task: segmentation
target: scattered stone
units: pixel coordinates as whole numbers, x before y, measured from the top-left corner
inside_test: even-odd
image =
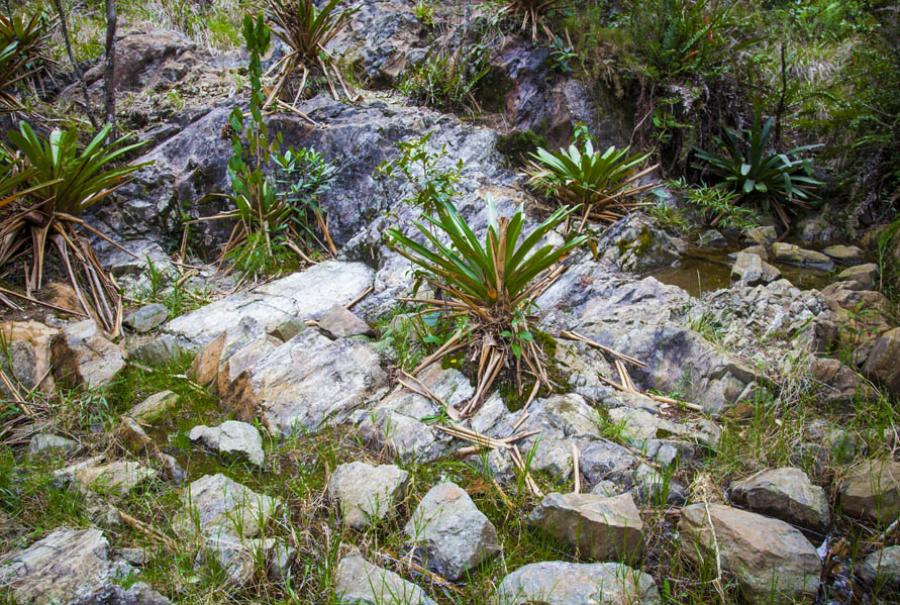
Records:
[[[79,443],[71,439],[48,433],[38,433],[32,437],[29,443],[29,453],[33,456],[47,456],[47,455],[68,457],[76,453],[80,448]]]
[[[748,254],[752,254],[760,257],[764,261],[768,260],[768,255],[767,248],[762,245],[753,245],[747,247],[740,251],[740,252]],[[730,255],[730,257],[736,258],[737,254],[733,254],[735,255]]]
[[[611,481],[605,480],[601,480],[591,489],[590,493],[601,497],[610,498],[614,497],[622,493],[622,491],[616,484]]]
[[[589,564],[553,561],[528,564],[507,575],[499,586],[496,601],[497,605],[652,605],[662,603],[652,576],[623,564],[610,562]]]
[[[6,368],[18,382],[28,389],[38,388],[46,394],[52,393],[54,386],[51,359],[51,344],[60,331],[36,321],[23,321],[21,322],[7,322],[0,325],[0,336],[7,345],[8,349],[7,353],[0,362],[0,368]],[[0,385],[0,394],[6,393],[4,386]]]
[[[329,497],[339,505],[344,525],[360,531],[370,524],[382,520],[393,514],[397,501],[401,498],[407,487],[408,473],[393,465],[381,465],[375,466],[360,462],[339,465],[329,480],[328,489]]]
[[[422,499],[405,528],[409,544],[413,547],[425,566],[451,581],[459,579],[465,572],[498,553],[500,549],[496,529],[484,514],[480,512],[464,489],[451,482],[444,482],[433,487]]]
[[[144,566],[149,562],[150,556],[147,549],[139,547],[128,547],[119,549],[118,552],[119,556],[130,564],[138,566]]]
[[[147,397],[144,401],[132,407],[127,415],[141,422],[149,423],[153,423],[157,421],[165,414],[173,409],[178,402],[179,397],[176,393],[166,390]]]
[[[861,287],[867,289],[872,289],[878,284],[879,274],[878,266],[873,263],[865,263],[846,268],[837,275],[838,280],[844,281],[855,282]]]
[[[138,582],[126,590],[119,585],[107,583],[101,589],[90,595],[68,602],[68,605],[171,605],[171,601],[154,590],[146,583]]]
[[[701,234],[699,237],[698,242],[701,247],[718,248],[726,247],[728,243],[727,239],[718,231],[714,229],[709,229]]]
[[[818,591],[821,565],[817,552],[800,531],[782,521],[719,504],[694,504],[682,509],[679,525],[681,552],[697,566],[714,564],[717,546],[723,570],[734,574],[748,603],[763,605],[784,600],[812,600]]]
[[[740,481],[732,483],[730,489],[730,497],[735,504],[766,515],[775,517],[789,523],[816,530],[824,530],[830,525],[830,514],[827,495],[821,487],[812,484],[806,474],[800,469],[789,467],[764,470]]]
[[[139,453],[152,443],[152,439],[147,434],[137,421],[130,417],[125,416],[121,419],[118,431],[118,436],[123,445],[129,450],[134,453]]]
[[[863,262],[864,253],[862,249],[856,246],[846,245],[832,245],[823,249],[823,253],[839,264],[850,265],[855,265]]]
[[[9,554],[0,559],[0,586],[8,586],[17,603],[24,604],[43,604],[57,602],[67,603],[80,597],[93,594],[104,585],[109,576],[108,543],[101,531],[92,528],[80,530],[61,526],[26,548]]]
[[[58,476],[64,478],[70,477],[86,488],[97,491],[119,495],[125,495],[145,481],[156,478],[159,474],[155,470],[135,461],[125,460],[116,461],[106,464],[96,464],[92,459],[88,465],[82,463],[57,471]]]
[[[777,241],[778,235],[775,227],[771,225],[761,226],[748,229],[743,233],[746,240],[763,247],[771,245]]]
[[[341,605],[437,605],[421,588],[390,571],[381,568],[366,561],[358,551],[353,551],[341,559],[336,572],[336,591]]]
[[[180,532],[194,532],[198,530],[202,534],[210,534],[223,530],[239,534],[244,538],[252,538],[258,534],[262,524],[266,523],[275,513],[280,504],[277,500],[266,495],[256,493],[249,488],[221,474],[203,476],[190,484],[181,497],[186,510],[176,516],[172,525]]]
[[[123,349],[106,338],[93,320],[84,320],[66,326],[53,340],[51,347],[53,372],[56,380],[61,384],[71,387],[84,385],[93,388],[105,385],[125,366],[125,355]]]
[[[123,322],[130,328],[139,333],[146,333],[163,324],[168,319],[168,309],[163,305],[159,303],[152,303],[140,307],[126,314]]]
[[[297,552],[295,548],[287,544],[283,540],[276,539],[268,559],[268,576],[272,581],[284,584],[290,580],[292,576],[292,566],[296,556]]]
[[[830,220],[823,216],[812,216],[802,220],[796,225],[795,229],[803,242],[810,243],[823,243],[833,240],[837,230],[836,225],[836,221]]]
[[[781,274],[780,270],[764,261],[759,255],[745,252],[739,252],[736,256],[735,262],[732,268],[732,277],[737,279],[739,284],[745,286],[753,286],[761,284],[767,284],[780,278]]]
[[[837,360],[830,358],[815,358],[812,363],[810,369],[812,376],[821,386],[818,395],[826,404],[849,404],[857,398],[866,398],[875,396],[875,391],[862,376]]]
[[[900,545],[894,545],[875,551],[868,555],[856,569],[856,573],[866,584],[880,588],[886,591],[900,591]]]
[[[195,569],[201,567],[210,559],[214,560],[218,567],[222,569],[227,577],[228,584],[238,587],[242,587],[252,580],[255,574],[257,561],[266,561],[271,550],[274,546],[274,539],[251,539],[244,537],[240,537],[228,530],[221,528],[217,531],[209,532],[204,538],[203,548],[198,554],[195,563]]]
[[[875,380],[882,382],[889,389],[892,394],[900,396],[900,364],[898,360],[900,356],[900,327],[885,332],[875,340],[870,349],[862,367],[863,373]]]
[[[209,449],[228,455],[238,455],[243,457],[253,464],[263,466],[265,456],[262,446],[262,439],[257,429],[248,423],[229,420],[216,427],[210,427],[203,425],[193,427],[189,433],[189,439],[193,442],[200,441]]]
[[[801,248],[796,245],[783,242],[776,242],[771,247],[775,260],[782,263],[808,267],[825,271],[830,271],[833,267],[833,261],[827,256],[819,252]]]
[[[611,560],[638,560],[643,552],[643,523],[631,494],[624,494],[610,498],[589,494],[568,494],[550,493],[532,512],[528,520],[547,533],[576,547],[580,553],[598,561]]]
[[[188,477],[187,473],[173,456],[160,452],[155,455],[163,467],[165,474],[169,480],[178,485],[182,484]]]
[[[371,327],[364,321],[348,310],[344,307],[339,305],[333,305],[318,322],[318,326],[334,338],[341,338],[365,335],[371,335],[374,333]]]
[[[892,522],[900,513],[900,462],[889,460],[866,460],[851,470],[840,486],[840,504],[844,513],[854,517],[871,519],[884,524]]]
[[[654,468],[642,462],[634,471],[632,492],[636,501],[644,504],[657,505],[662,503],[675,506],[683,504],[686,499],[686,489],[681,483],[665,477]]]

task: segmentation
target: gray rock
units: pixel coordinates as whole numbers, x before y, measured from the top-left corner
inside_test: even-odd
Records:
[[[678,527],[682,554],[699,566],[707,563],[715,557],[717,547],[723,571],[734,574],[740,586],[744,600],[754,605],[766,605],[773,602],[811,600],[816,596],[820,582],[821,564],[817,552],[800,531],[782,521],[718,504],[694,504],[683,509]]]
[[[372,335],[374,330],[364,321],[342,306],[334,305],[318,322],[319,327],[335,338],[340,338],[364,335]]]
[[[139,582],[126,589],[114,584],[107,584],[92,594],[70,602],[69,605],[171,605],[171,601],[143,582]]]
[[[444,482],[433,487],[422,499],[404,529],[409,543],[425,566],[449,580],[457,580],[466,572],[499,552],[500,548],[496,530],[484,514],[480,512],[464,489],[451,482]]]
[[[369,563],[358,551],[353,551],[342,558],[337,568],[335,588],[341,605],[437,605],[421,588],[394,573]]]
[[[865,263],[846,268],[837,275],[838,280],[855,282],[863,288],[870,289],[875,288],[878,282],[879,276],[879,270],[877,265],[873,263]]]
[[[77,441],[49,433],[38,433],[32,437],[29,443],[29,453],[33,456],[45,456],[50,455],[67,457],[76,453],[81,447]]]
[[[228,583],[237,587],[242,587],[249,583],[255,575],[258,561],[266,561],[275,543],[274,539],[252,539],[238,536],[224,528],[212,531],[204,536],[203,547],[199,553],[195,562],[195,569],[207,564],[210,560],[214,560],[219,568],[225,573]]]
[[[407,488],[408,473],[392,465],[381,465],[375,466],[360,462],[339,465],[333,473],[328,484],[329,497],[338,504],[344,525],[354,529],[361,530],[374,523],[393,515],[395,507]]]
[[[728,243],[727,239],[718,231],[714,229],[708,229],[699,236],[699,245],[703,247],[718,248],[726,247]]]
[[[602,260],[613,265],[619,270],[636,272],[663,266],[668,266],[679,260],[688,247],[686,242],[670,235],[660,228],[648,217],[639,213],[633,213],[624,219],[613,224],[598,240],[597,244],[602,256]]]
[[[773,244],[777,239],[777,232],[774,226],[769,225],[767,226],[760,226],[747,229],[744,233],[745,240],[764,247]]]
[[[65,482],[75,481],[83,487],[94,491],[122,496],[128,493],[145,481],[156,478],[159,474],[155,470],[135,461],[121,460],[103,464],[103,456],[97,456],[54,472],[57,479]]]
[[[125,366],[125,353],[121,347],[107,339],[93,320],[85,320],[65,326],[54,339],[51,346],[53,373],[58,383],[69,386],[85,386],[93,388],[105,385]]]
[[[185,509],[173,519],[173,526],[180,532],[192,533],[198,530],[201,534],[211,535],[223,532],[235,534],[242,538],[253,538],[258,534],[261,528],[276,512],[280,505],[279,501],[266,495],[256,493],[249,488],[221,474],[204,476],[191,483],[182,496],[182,502]]]
[[[168,309],[163,305],[159,303],[152,303],[140,307],[126,314],[123,322],[130,328],[139,333],[146,333],[163,324],[168,319]]]
[[[898,360],[900,356],[900,326],[881,334],[874,342],[869,350],[862,368],[863,373],[871,378],[884,384],[893,395],[900,396],[900,364]]]
[[[819,252],[801,248],[796,245],[783,242],[776,242],[771,247],[773,254],[775,260],[782,263],[808,267],[825,271],[830,271],[833,267],[833,261],[827,256]]]
[[[889,460],[866,460],[850,470],[839,486],[839,500],[842,511],[850,516],[871,519],[883,524],[891,523],[900,513],[900,462]]]
[[[642,462],[634,471],[632,478],[633,485],[631,489],[636,501],[654,506],[659,506],[664,504],[673,505],[682,505],[686,498],[686,491],[683,485],[676,481],[664,477],[658,470]]]
[[[290,581],[292,577],[292,567],[298,550],[281,540],[276,539],[274,545],[268,558],[268,576],[272,581],[284,584]]]
[[[236,455],[244,458],[254,465],[263,466],[265,456],[262,445],[262,439],[256,427],[244,422],[229,420],[216,427],[210,427],[203,425],[193,427],[189,433],[189,439],[193,442],[199,441],[208,448],[221,454]]]
[[[862,249],[856,246],[846,245],[832,245],[823,249],[823,253],[839,264],[848,265],[855,265],[862,262],[864,253]]]
[[[762,245],[752,245],[743,249],[741,252],[749,254],[753,254],[758,256],[764,261],[768,260],[768,255],[767,248]],[[732,257],[736,257],[736,254],[728,256]]]
[[[153,423],[157,421],[170,411],[177,405],[179,398],[177,394],[171,391],[165,390],[150,396],[130,409],[128,415],[136,420],[147,423]]]
[[[545,532],[577,548],[578,552],[595,560],[635,561],[643,554],[643,523],[630,493],[608,498],[591,494],[567,494],[551,493],[545,497],[529,516],[529,522],[539,527]]]
[[[812,363],[810,369],[811,375],[821,386],[818,393],[819,398],[827,404],[847,404],[852,402],[857,398],[864,399],[877,396],[876,392],[862,376],[837,360],[828,358],[815,358]]]
[[[120,548],[118,551],[118,555],[124,560],[133,565],[140,566],[146,565],[150,560],[150,556],[147,549],[139,547],[131,547],[127,548]]]
[[[736,256],[735,262],[732,268],[732,277],[736,277],[739,284],[749,286],[753,286],[761,284],[767,284],[780,278],[782,273],[775,267],[765,262],[759,255],[743,252],[739,252]]]
[[[124,415],[121,419],[117,432],[117,435],[124,446],[133,453],[140,453],[152,443],[152,439],[147,434],[138,422],[132,418]]]
[[[662,603],[652,576],[620,563],[600,563],[590,564],[553,561],[528,564],[507,575],[500,584],[494,602],[498,605],[652,605]]]
[[[806,474],[798,468],[785,467],[781,468],[764,470],[740,481],[733,482],[730,487],[730,497],[735,504],[766,515],[778,518],[789,523],[816,530],[824,530],[830,525],[830,514],[827,495],[821,487],[812,484]]]
[[[837,229],[836,222],[830,220],[823,216],[812,216],[800,221],[796,226],[796,230],[799,234],[802,241],[808,243],[822,243],[830,241],[833,239]]]
[[[895,545],[871,552],[854,571],[867,585],[878,587],[885,592],[892,591],[900,591],[900,545]]]

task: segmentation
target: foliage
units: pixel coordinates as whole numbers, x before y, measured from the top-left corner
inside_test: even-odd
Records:
[[[478,44],[465,48],[460,48],[452,53],[440,52],[430,53],[425,60],[408,69],[398,87],[399,91],[417,103],[425,104],[443,110],[469,109],[481,110],[475,94],[490,71],[488,50],[482,45]]]
[[[521,208],[511,218],[495,216],[494,204],[489,201],[488,210],[491,216],[483,243],[450,201],[441,201],[434,204],[434,212],[424,215],[425,223],[416,222],[416,227],[427,242],[424,246],[395,228],[387,233],[400,253],[423,270],[422,276],[429,285],[445,296],[417,301],[436,311],[454,317],[463,316],[467,318],[465,333],[455,340],[473,337],[470,344],[478,361],[476,394],[462,410],[465,415],[476,408],[504,367],[515,367],[516,383],[520,393],[522,388],[521,373],[523,369],[535,378],[535,390],[541,385],[550,386],[542,361],[543,352],[531,329],[529,312],[535,298],[553,279],[545,272],[586,241],[583,236],[576,236],[560,246],[541,243],[552,230],[565,220],[575,209],[559,208],[523,238],[525,218]],[[439,236],[448,238],[451,245],[443,244]]]
[[[43,58],[44,46],[47,37],[41,13],[36,12],[27,19],[20,15],[7,16],[0,14],[0,112],[6,112],[20,109],[20,105],[13,93],[14,89],[25,80],[34,75],[43,67],[44,62]]]
[[[456,184],[459,180],[463,166],[462,159],[447,167],[442,167],[448,154],[445,145],[436,152],[432,152],[427,148],[434,132],[430,132],[418,138],[398,142],[399,156],[392,160],[383,162],[376,168],[376,175],[390,179],[401,175],[413,188],[412,194],[401,201],[427,212],[433,212],[438,204],[450,201],[457,193]]]
[[[434,26],[434,8],[429,0],[419,0],[416,4],[414,12],[417,20],[425,26],[430,28]]]
[[[560,36],[554,36],[550,44],[550,62],[554,69],[563,74],[569,74],[573,73],[572,63],[577,60],[578,56],[573,47],[570,40],[564,41]]]
[[[747,229],[757,225],[756,214],[752,209],[737,205],[739,198],[737,193],[720,188],[700,185],[688,189],[686,199],[689,205],[698,211],[702,224],[712,227]]]
[[[876,259],[878,264],[882,290],[889,299],[894,302],[895,306],[900,310],[900,218],[895,218],[892,223],[885,226],[878,234],[876,238]]]
[[[613,223],[636,204],[634,200],[641,192],[656,186],[652,185],[635,186],[635,182],[653,171],[657,166],[642,168],[650,154],[629,154],[630,148],[618,149],[612,145],[603,152],[594,149],[593,140],[584,128],[578,128],[571,146],[554,153],[540,147],[531,156],[528,172],[530,184],[545,193],[569,202],[582,205],[583,223],[589,218]]]
[[[762,123],[759,112],[755,112],[751,128],[742,130],[726,129],[725,138],[717,140],[725,155],[718,155],[698,149],[697,156],[706,166],[712,174],[718,177],[722,185],[731,189],[743,196],[761,199],[764,209],[772,207],[787,227],[790,223],[786,210],[796,211],[795,207],[808,208],[810,200],[814,199],[814,189],[824,183],[812,177],[812,164],[810,160],[801,158],[799,154],[818,148],[818,144],[797,147],[785,153],[773,151],[772,130],[775,118],[768,118]]]
[[[546,17],[554,8],[561,8],[564,3],[564,0],[506,0],[503,10],[521,21],[520,29],[524,32],[529,32],[533,41],[537,41],[538,29],[543,30],[550,40],[553,36],[546,24]]]

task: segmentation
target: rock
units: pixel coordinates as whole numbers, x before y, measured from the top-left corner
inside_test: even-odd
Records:
[[[529,522],[539,527],[545,532],[576,547],[581,554],[596,560],[634,561],[640,558],[643,552],[643,523],[630,493],[609,498],[588,494],[567,494],[551,493],[545,497],[529,516]]]
[[[138,582],[126,590],[120,586],[113,584],[106,584],[98,591],[91,595],[71,601],[68,605],[171,605],[171,601],[154,590],[144,582]]]
[[[681,553],[698,566],[714,565],[717,544],[723,570],[735,575],[747,603],[762,605],[774,602],[805,600],[811,602],[819,589],[821,565],[816,550],[800,531],[779,520],[718,504],[694,504],[683,509],[679,526]],[[706,508],[715,530],[711,531]]]
[[[782,273],[775,267],[765,262],[759,255],[743,252],[739,252],[736,256],[734,265],[732,267],[732,277],[736,277],[739,284],[746,286],[753,286],[761,284],[767,284],[780,278]]]
[[[714,229],[708,229],[699,236],[698,242],[701,247],[718,248],[727,247],[728,243],[727,239],[718,231]]]
[[[334,338],[340,338],[364,335],[371,335],[374,333],[371,327],[364,321],[342,306],[334,305],[318,322],[318,327],[326,332]]]
[[[101,465],[96,458],[56,471],[56,475],[63,480],[73,479],[79,483],[85,488],[103,493],[110,493],[121,496],[127,494],[145,481],[157,478],[158,472],[135,461],[121,460]]]
[[[848,404],[858,398],[863,399],[876,396],[874,389],[860,375],[837,360],[829,358],[814,358],[810,368],[811,375],[821,386],[818,394],[821,400],[828,404]]]
[[[276,539],[268,559],[268,573],[269,579],[275,582],[284,584],[290,581],[292,577],[292,566],[296,557],[297,550],[283,541]]]
[[[361,531],[369,525],[393,515],[395,506],[406,490],[408,478],[408,473],[392,465],[383,465],[373,466],[360,461],[341,465],[336,468],[329,481],[328,488],[329,497],[339,505],[344,525]]]
[[[624,219],[613,224],[598,240],[597,245],[604,261],[613,265],[619,270],[637,272],[653,268],[672,265],[687,251],[687,243],[670,235],[660,228],[648,217],[639,213],[633,213]]]
[[[146,433],[137,421],[125,415],[120,421],[118,432],[118,436],[123,445],[129,450],[134,453],[139,453],[152,443],[152,440]]]
[[[342,558],[337,568],[335,588],[341,605],[437,605],[421,588],[390,571],[381,568],[366,561],[358,551],[353,551]]]
[[[683,439],[688,442],[715,449],[719,442],[721,431],[715,423],[704,418],[692,421],[688,424],[675,422],[664,417],[660,414],[651,412],[644,409],[623,406],[610,409],[608,413],[610,422],[622,425],[625,433],[625,438],[632,444],[641,449],[649,448],[653,441],[670,437]],[[652,409],[656,411],[655,405]]]
[[[802,220],[797,224],[796,229],[802,241],[808,243],[824,243],[832,240],[837,230],[836,223],[822,216],[813,216]]]
[[[817,269],[825,271],[830,271],[833,267],[833,261],[827,256],[819,252],[801,248],[797,245],[781,242],[777,242],[770,246],[775,260],[787,264],[795,265]]]
[[[673,506],[683,505],[686,498],[686,489],[678,481],[664,477],[658,470],[642,462],[633,472],[631,492],[636,500],[640,503],[652,506],[660,506],[665,504]]]
[[[741,252],[748,254],[753,254],[758,256],[764,261],[768,260],[768,255],[767,248],[762,245],[754,245],[744,248]],[[735,253],[734,257],[738,256]],[[730,257],[733,255],[729,255]]]
[[[881,589],[885,592],[892,591],[900,591],[900,545],[895,545],[871,552],[854,571],[868,586],[874,586]]]
[[[83,385],[92,388],[106,385],[125,365],[125,355],[123,349],[106,338],[94,321],[90,319],[67,325],[53,340],[51,349],[54,376],[59,383],[72,387]]]
[[[198,554],[195,564],[195,569],[203,566],[211,560],[215,561],[217,567],[223,571],[229,584],[236,587],[242,587],[249,583],[254,577],[258,561],[267,561],[270,552],[274,547],[275,539],[249,539],[245,537],[239,537],[230,531],[220,528],[220,530],[210,532],[204,537],[203,548]]]
[[[249,488],[221,474],[204,476],[191,483],[181,497],[185,509],[172,522],[177,531],[192,533],[198,531],[206,536],[224,531],[236,534],[243,538],[252,538],[258,534],[261,528],[276,512],[280,505],[279,501],[266,495],[256,493]]]
[[[29,453],[33,456],[46,456],[50,455],[68,457],[76,453],[81,447],[79,443],[73,440],[53,434],[45,433],[38,433],[32,437],[29,443]]]
[[[832,245],[823,249],[823,253],[839,264],[848,265],[857,265],[863,261],[864,253],[862,249],[856,246],[846,245]]]
[[[900,461],[867,460],[852,469],[840,484],[839,500],[842,511],[850,516],[870,519],[883,524],[891,523],[900,513]]]
[[[10,553],[0,558],[0,585],[8,587],[16,602],[23,605],[52,603],[56,602],[69,603],[79,598],[93,594],[105,584],[109,576],[108,543],[100,531],[92,528],[79,530],[66,527],[59,527],[25,549]]]
[[[830,514],[827,495],[821,487],[812,484],[806,474],[800,469],[788,467],[764,470],[740,481],[733,482],[730,487],[730,498],[736,504],[753,511],[777,518],[792,524],[819,531],[827,529],[830,523]]]
[[[163,467],[164,472],[168,479],[177,485],[183,484],[187,477],[187,473],[178,462],[176,458],[168,454],[158,452],[156,455],[157,459]]]
[[[769,225],[767,226],[759,226],[748,229],[743,233],[746,240],[755,244],[765,247],[770,245],[776,242],[778,237],[777,232],[774,226]]]
[[[154,303],[142,306],[126,314],[123,322],[130,328],[139,333],[145,333],[150,331],[164,323],[168,318],[168,309],[163,305],[159,303]]]
[[[874,343],[869,351],[862,368],[863,373],[875,380],[882,382],[893,395],[900,396],[900,364],[898,360],[900,356],[900,328],[894,328],[878,336]]]
[[[432,487],[422,499],[405,528],[408,542],[424,565],[449,580],[457,580],[468,571],[499,552],[500,548],[496,530],[484,514],[480,512],[466,492],[453,482],[445,482]]]
[[[837,275],[838,280],[854,282],[864,289],[872,289],[876,287],[879,277],[879,270],[877,265],[873,263],[865,263],[846,268]]]
[[[259,432],[255,427],[247,423],[236,421],[227,421],[216,427],[210,427],[203,425],[193,427],[189,433],[189,439],[193,442],[200,441],[208,448],[221,454],[241,456],[253,464],[259,466],[263,465],[265,457]]]
[[[148,397],[140,403],[132,407],[128,413],[129,416],[141,422],[150,423],[154,423],[160,419],[177,405],[179,397],[176,393],[166,390],[157,393]]]
[[[124,560],[133,565],[140,566],[144,566],[150,561],[151,557],[146,548],[138,547],[127,547],[118,549],[118,555]]]
[[[620,563],[573,563],[554,561],[529,564],[519,568],[505,577],[498,588],[495,603],[499,605],[652,605],[662,603],[652,576]]]
[[[6,322],[0,325],[0,335],[7,346],[7,351],[0,361],[0,369],[7,369],[16,380],[28,389],[39,388],[42,393],[49,394],[53,392],[54,384],[51,361],[51,346],[54,339],[59,334],[59,330],[36,321],[23,321],[19,322]],[[0,394],[6,393],[5,388],[0,384]]]

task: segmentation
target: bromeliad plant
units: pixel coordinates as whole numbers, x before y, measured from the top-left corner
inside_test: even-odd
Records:
[[[424,313],[438,312],[452,318],[464,318],[463,326],[429,359],[435,361],[442,356],[467,347],[477,366],[476,390],[472,398],[459,412],[467,416],[478,407],[504,369],[512,370],[518,391],[522,393],[524,372],[536,380],[529,397],[534,397],[541,386],[551,387],[543,361],[545,354],[531,329],[534,301],[560,274],[553,267],[587,239],[577,235],[561,245],[541,244],[552,230],[563,222],[576,209],[560,208],[528,234],[524,236],[525,218],[521,208],[510,218],[496,218],[493,204],[489,202],[490,223],[483,241],[479,239],[450,200],[436,202],[434,212],[424,214],[425,223],[416,221],[416,227],[426,241],[423,245],[395,228],[387,232],[398,252],[422,269],[421,276],[439,295],[413,301],[426,306]]]
[[[821,145],[810,145],[797,147],[785,153],[776,152],[772,141],[774,118],[768,118],[763,122],[757,110],[750,129],[726,129],[725,138],[717,140],[724,153],[720,155],[700,149],[696,150],[697,157],[703,162],[698,168],[705,168],[720,179],[720,186],[731,189],[746,199],[759,201],[764,209],[773,209],[786,228],[790,226],[790,214],[802,208],[809,208],[816,198],[814,190],[825,183],[812,177],[813,168],[811,161],[800,155],[817,148]]]
[[[578,231],[582,229],[589,219],[612,223],[626,214],[629,209],[639,205],[636,200],[638,195],[657,186],[656,184],[635,185],[637,181],[656,169],[658,165],[643,167],[650,154],[629,154],[630,148],[619,149],[612,145],[602,153],[594,148],[593,140],[584,128],[577,128],[573,143],[567,148],[562,148],[556,153],[539,147],[531,156],[532,160],[527,170],[530,184],[544,194],[581,207],[582,219]]]
[[[117,189],[127,182],[131,174],[147,164],[118,164],[130,153],[141,147],[143,143],[131,143],[125,137],[109,143],[110,125],[102,129],[84,148],[80,150],[76,131],[53,130],[47,139],[40,138],[27,122],[21,122],[18,131],[10,132],[8,139],[14,150],[21,155],[25,170],[17,176],[20,186],[17,199],[4,198],[0,208],[7,204],[12,210],[4,217],[0,231],[0,266],[8,266],[30,250],[33,264],[25,269],[26,291],[39,290],[42,286],[48,242],[52,242],[84,313],[93,317],[111,334],[117,334],[121,325],[121,299],[111,279],[97,259],[89,239],[91,235],[113,242],[79,217],[88,209],[106,200]]]
[[[8,17],[0,14],[0,112],[9,112],[22,109],[14,93],[15,89],[23,82],[37,74],[45,59],[42,52],[43,46],[48,36],[40,14],[38,13],[27,19],[21,16]]]
[[[554,37],[545,23],[546,14],[555,8],[561,8],[564,3],[564,0],[508,0],[502,10],[511,14],[521,21],[521,31],[529,32],[533,41],[537,40],[539,28],[544,31],[551,41]]]
[[[270,93],[267,104],[281,92],[288,80],[300,69],[301,75],[295,94],[296,99],[302,95],[310,75],[318,75],[324,79],[335,99],[339,99],[335,79],[348,99],[352,97],[334,61],[325,50],[325,46],[346,27],[359,8],[339,8],[344,0],[328,0],[319,8],[313,0],[267,0],[267,13],[275,34],[291,49],[280,61],[277,83]]]

